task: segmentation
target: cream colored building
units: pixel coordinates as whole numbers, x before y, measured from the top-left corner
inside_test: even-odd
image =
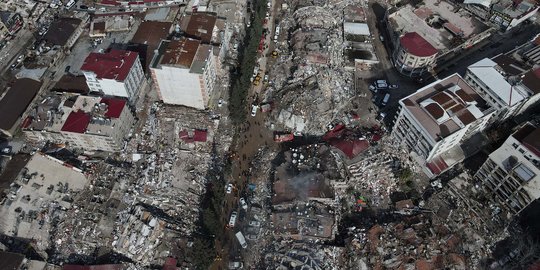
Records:
[[[160,98],[165,104],[181,105],[198,109],[205,109],[208,105],[209,97],[213,91],[216,78],[216,67],[217,57],[214,53],[214,46],[203,44],[198,40],[183,37],[177,40],[163,40],[160,45],[159,54],[155,55],[150,68],[152,77]]]

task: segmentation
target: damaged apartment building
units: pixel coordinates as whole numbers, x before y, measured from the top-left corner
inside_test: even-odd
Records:
[[[216,70],[218,66],[219,45],[222,33],[218,26],[222,24],[215,14],[211,13],[197,12],[182,16],[179,27],[181,35],[170,40],[162,40],[150,65],[151,75],[161,100],[166,104],[181,105],[198,109],[205,109],[208,105],[209,98],[213,91],[216,78]]]
[[[531,123],[526,123],[517,129],[512,135],[507,138],[501,146],[490,154],[488,158],[474,176],[474,178],[481,186],[487,199],[497,204],[511,216],[518,214],[534,201],[540,198],[540,127],[536,126]]]
[[[88,150],[119,151],[124,145],[124,140],[135,122],[133,114],[127,105],[127,101],[119,98],[97,97],[79,95],[69,96],[50,95],[28,112],[28,117],[24,120],[22,125],[23,133],[29,141],[36,143],[48,141],[68,144],[72,147]]]
[[[392,135],[413,151],[410,156],[422,167],[428,176],[433,177],[442,173],[478,151],[482,148],[481,133],[486,127],[522,113],[533,105],[538,103],[539,96],[540,75],[537,68],[538,60],[532,57],[539,48],[537,44],[538,36],[509,53],[499,55],[491,59],[485,58],[473,64],[468,67],[464,78],[457,74],[442,79],[420,89],[415,93],[399,101],[400,109]]]

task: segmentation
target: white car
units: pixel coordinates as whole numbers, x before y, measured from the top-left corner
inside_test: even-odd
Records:
[[[258,106],[256,105],[252,105],[252,109],[251,114],[252,117],[255,117],[258,109]]]
[[[235,226],[237,216],[237,212],[235,211],[234,210],[231,214],[230,219],[228,225],[228,226],[232,228],[233,227]]]
[[[241,207],[245,210],[249,209],[248,208],[248,206],[244,198],[243,197],[239,200]]]
[[[226,189],[226,193],[229,194],[232,192],[233,186],[233,185],[229,183],[228,185],[227,183]]]

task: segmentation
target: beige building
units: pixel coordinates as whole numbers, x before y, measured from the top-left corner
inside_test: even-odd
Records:
[[[29,112],[29,116],[23,121],[23,131],[28,140],[36,142],[50,141],[60,143],[67,143],[70,147],[88,150],[118,151],[123,148],[125,138],[129,133],[135,121],[133,115],[127,105],[127,101],[123,99],[82,96],[62,96],[54,95],[46,98]]]
[[[210,95],[213,91],[216,78],[216,67],[217,57],[214,53],[214,46],[203,44],[198,40],[183,37],[177,40],[163,40],[160,45],[159,54],[155,55],[150,68],[152,78],[156,86],[160,98],[165,104],[181,105],[198,109],[205,109],[208,105]]]
[[[540,129],[529,123],[527,123],[516,131],[496,150],[489,155],[489,157],[475,175],[475,180],[482,183],[482,188],[487,194],[487,198],[491,201],[501,206],[513,215],[519,213],[535,200],[540,198]]]

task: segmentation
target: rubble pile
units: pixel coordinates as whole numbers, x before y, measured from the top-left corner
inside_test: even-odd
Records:
[[[97,247],[105,246],[110,247],[113,240],[113,229],[117,220],[117,212],[125,206],[121,204],[117,179],[126,179],[126,173],[120,168],[104,163],[98,163],[91,169],[86,172],[96,176],[91,181],[90,187],[76,197],[71,209],[68,210],[62,218],[63,222],[59,222],[54,231],[55,233],[54,245],[59,254],[70,254],[75,253],[90,256],[94,252]]]
[[[432,223],[428,214],[419,214],[406,217],[399,221],[375,225],[366,231],[349,227],[349,234],[354,235],[349,246],[350,250],[350,257],[354,265],[366,265],[371,269],[437,269],[447,267],[454,269],[469,269],[470,263],[468,256],[464,256],[464,239],[458,234],[452,232],[442,224],[438,226]]]
[[[150,262],[168,255],[170,251],[174,250],[175,242],[170,239],[187,237],[193,232],[194,223],[197,219],[200,197],[204,192],[206,181],[206,176],[211,158],[211,146],[212,134],[211,129],[213,124],[205,113],[184,108],[154,105],[151,110],[141,136],[136,139],[138,153],[134,153],[134,171],[131,172],[135,180],[134,184],[123,198],[123,202],[130,206],[118,214],[118,221],[115,231],[115,240],[112,244],[115,250],[138,261]]]
[[[280,24],[283,30],[290,33],[291,39],[287,41],[288,45],[279,47],[281,56],[270,73],[275,79],[272,87],[266,93],[266,100],[279,99],[280,103],[275,116],[280,124],[286,129],[316,135],[323,135],[326,125],[342,115],[347,110],[351,107],[350,101],[356,94],[353,85],[353,73],[343,69],[343,38],[339,19],[342,13],[335,13],[330,9],[320,6],[307,5],[299,8],[293,13],[287,13]]]
[[[332,246],[324,246],[316,240],[303,241],[285,240],[275,241],[269,246],[264,259],[265,269],[278,269],[282,270],[289,269],[301,269],[312,270],[333,269],[343,269],[340,260],[344,251],[344,248]]]
[[[384,152],[378,153],[371,153],[365,158],[357,162],[348,165],[347,168],[350,176],[347,181],[349,187],[351,187],[359,191],[364,196],[369,199],[370,205],[374,207],[386,207],[389,202],[390,194],[396,191],[397,187],[396,183],[398,182],[394,173],[400,166],[400,162],[395,156],[390,153]]]

